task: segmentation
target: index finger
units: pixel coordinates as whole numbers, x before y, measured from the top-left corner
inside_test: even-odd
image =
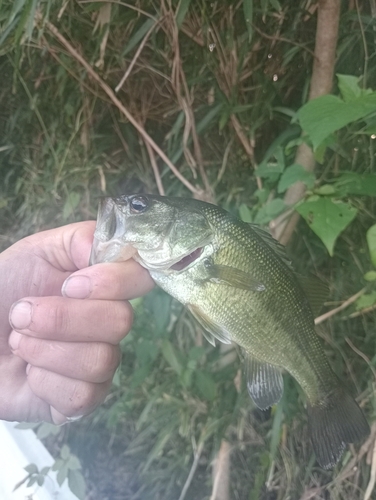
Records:
[[[82,299],[87,298],[93,299],[114,300],[129,300],[143,295],[147,293],[154,287],[154,283],[148,271],[132,259],[123,262],[98,264],[75,272],[66,279],[62,287],[62,295],[65,297]]]

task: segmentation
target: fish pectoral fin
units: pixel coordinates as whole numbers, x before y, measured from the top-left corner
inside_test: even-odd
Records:
[[[199,307],[195,306],[196,305],[187,304],[188,309],[198,322],[202,325],[205,330],[203,333],[208,342],[215,346],[215,339],[225,344],[231,344],[231,339],[229,333],[225,330],[221,328],[209,318],[206,314],[201,311]]]
[[[209,262],[205,265],[209,278],[209,280],[215,283],[223,283],[233,287],[250,291],[256,291],[261,292],[265,290],[265,286],[251,275],[248,273],[233,267],[224,265],[212,264]]]
[[[316,276],[312,275],[308,277],[303,276],[296,273],[297,278],[308,300],[312,310],[314,317],[318,316],[329,294],[329,288],[321,279]]]
[[[260,409],[264,410],[279,402],[283,393],[283,379],[282,374],[278,368],[268,363],[260,361],[247,353],[245,353],[245,367],[247,382],[247,386],[248,392],[254,402]]]

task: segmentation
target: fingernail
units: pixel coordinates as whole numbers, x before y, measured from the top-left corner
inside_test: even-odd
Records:
[[[83,275],[79,276],[73,276],[66,279],[62,287],[62,295],[70,298],[83,299],[88,297],[92,291],[91,286],[91,279],[86,276]]]
[[[9,320],[12,327],[16,330],[21,330],[26,328],[30,325],[31,321],[32,309],[32,303],[25,301],[19,301],[14,304],[11,309],[9,316]]]
[[[15,331],[13,331],[10,336],[9,339],[9,344],[10,348],[14,351],[17,350],[18,346],[19,346],[20,340],[22,336],[21,334]]]

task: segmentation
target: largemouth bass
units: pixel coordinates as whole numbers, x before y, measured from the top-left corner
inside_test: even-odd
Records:
[[[278,402],[283,394],[282,370],[286,370],[297,380],[306,395],[311,439],[318,462],[324,468],[331,468],[337,463],[343,452],[346,444],[362,440],[369,432],[369,426],[360,408],[343,386],[330,367],[314,327],[314,314],[321,306],[326,294],[326,288],[319,279],[309,286],[306,279],[295,274],[282,246],[267,233],[257,226],[242,222],[223,209],[197,200],[146,195],[131,195],[104,199],[100,204],[91,257],[91,264],[125,260],[132,257],[150,272],[153,279],[160,287],[187,307],[204,328],[206,339],[214,345],[216,339],[224,343],[236,342],[243,350],[246,358],[247,385],[250,396],[259,408],[265,409]]]

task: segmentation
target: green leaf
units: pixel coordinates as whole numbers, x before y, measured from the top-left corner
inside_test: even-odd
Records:
[[[371,261],[374,267],[376,267],[376,224],[369,228],[366,234],[366,237],[369,251],[371,259]]]
[[[335,188],[333,185],[329,184],[325,184],[319,187],[320,188],[315,189],[315,193],[316,193],[322,196],[328,196],[333,195],[337,193]]]
[[[345,172],[338,178],[334,184],[336,191],[340,192],[341,196],[345,196],[349,194],[363,196],[376,196],[376,174],[359,174],[355,172]]]
[[[81,465],[80,461],[75,455],[71,455],[68,460],[67,465],[68,469],[73,470],[77,470],[82,468]]]
[[[240,205],[239,210],[239,215],[242,221],[249,223],[252,222],[252,213],[250,209],[244,203]]]
[[[213,401],[217,394],[217,389],[216,384],[212,377],[209,373],[204,372],[200,370],[195,370],[195,385],[200,393],[205,399],[209,401]]]
[[[204,347],[198,346],[193,346],[189,351],[188,355],[189,359],[194,361],[198,361],[205,355],[205,351]]]
[[[286,207],[286,206],[283,200],[279,198],[276,198],[268,203],[259,210],[255,218],[254,222],[257,224],[266,224],[280,214]]]
[[[365,273],[364,278],[366,281],[376,281],[376,271],[367,271],[369,272]]]
[[[58,481],[59,486],[62,486],[68,475],[68,469],[67,467],[63,465],[62,467],[58,469],[56,477],[57,483]]]
[[[64,220],[66,220],[70,217],[74,215],[74,212],[78,205],[81,199],[81,195],[77,192],[73,192],[68,195],[63,208],[63,212],[62,216]]]
[[[243,8],[245,21],[248,33],[248,40],[251,41],[253,34],[253,24],[252,26],[253,20],[253,0],[243,0]]]
[[[283,419],[283,404],[279,404],[275,406],[272,430],[270,448],[270,452],[272,460],[276,459],[276,455],[281,436],[281,431]]]
[[[42,423],[44,424],[41,424],[36,433],[36,434],[39,439],[43,439],[49,436],[50,435],[56,435],[60,433],[61,429],[61,427],[56,425],[47,423]]]
[[[30,474],[30,475],[35,474],[39,472],[39,470],[36,464],[32,463],[31,463],[24,467],[24,470]]]
[[[278,192],[281,193],[287,190],[291,186],[297,182],[300,181],[306,184],[307,188],[311,190],[314,186],[315,180],[315,175],[311,172],[306,171],[302,165],[294,164],[286,168],[281,177],[278,184]]]
[[[303,129],[308,135],[312,142],[315,151],[324,140],[332,133],[340,129],[350,123],[365,117],[371,113],[376,111],[376,92],[355,98],[348,102],[345,102],[336,96],[330,95],[325,95],[312,100],[305,104],[298,112],[298,118]]]
[[[334,245],[339,235],[351,222],[357,214],[357,210],[349,204],[326,197],[314,197],[299,205],[296,209],[303,217],[311,228],[325,245],[330,255],[333,256]]]
[[[260,164],[260,166],[255,170],[255,174],[257,177],[268,178],[272,180],[276,177],[277,177],[282,173],[284,169],[284,165],[283,165],[276,163],[268,163],[266,164]]]
[[[363,90],[359,86],[359,77],[351,75],[347,75],[337,74],[338,82],[338,86],[342,97],[345,102],[351,101],[361,96]]]
[[[136,345],[135,352],[138,361],[141,366],[146,364],[155,359],[158,353],[158,349],[155,342],[150,340],[141,338],[139,343]]]
[[[376,303],[376,291],[363,295],[357,299],[356,304],[356,309],[358,310],[362,310],[372,306]]]
[[[71,491],[81,500],[85,500],[86,496],[86,486],[84,478],[82,474],[79,470],[70,470],[68,474],[68,484]]]
[[[30,429],[34,429],[38,427],[40,425],[39,421],[38,423],[20,423],[16,424],[15,428],[22,430]]]
[[[149,30],[149,29],[157,22],[153,19],[148,18],[130,39],[124,49],[123,48],[122,57],[123,57],[133,49],[142,39],[146,34]]]
[[[166,339],[162,343],[162,353],[164,357],[167,362],[179,376],[182,373],[183,367],[181,363],[180,363],[176,352],[175,349],[171,343],[171,342]]]
[[[178,8],[176,15],[176,22],[179,29],[183,22],[190,5],[191,1],[192,0],[180,0]]]
[[[60,455],[63,460],[67,460],[68,459],[70,455],[70,451],[69,447],[65,444],[61,447]]]
[[[45,480],[45,476],[44,476],[40,474],[39,473],[36,477],[37,484],[40,486],[42,486],[43,485]]]

